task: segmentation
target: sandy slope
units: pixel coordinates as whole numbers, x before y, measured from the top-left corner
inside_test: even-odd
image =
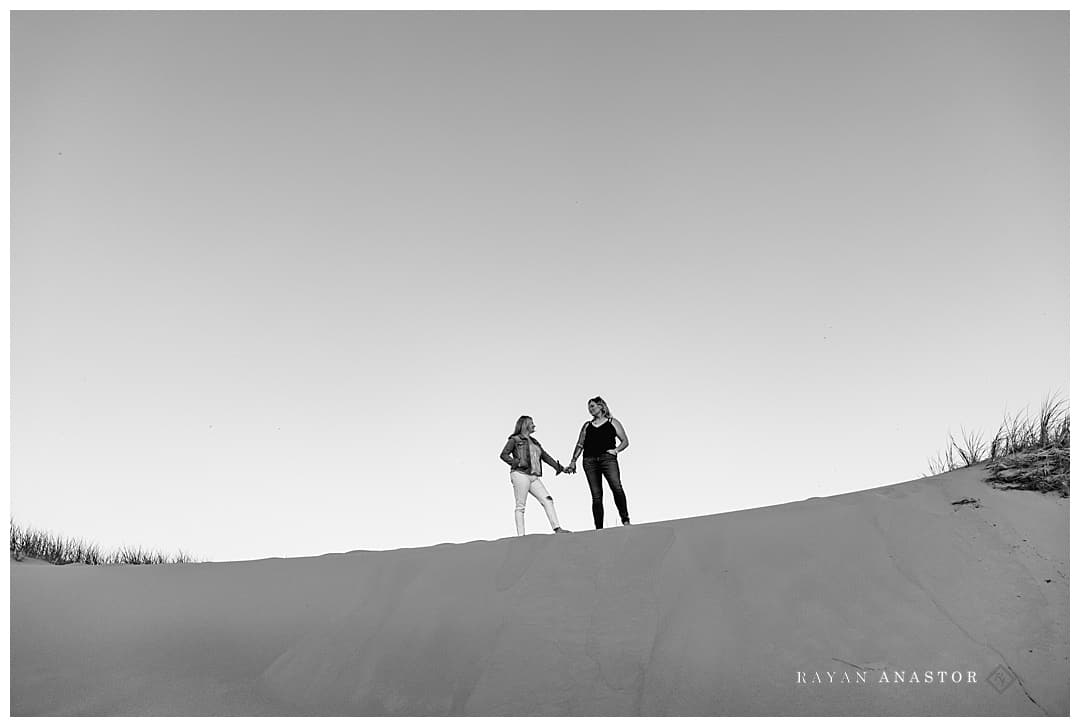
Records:
[[[1033,493],[996,491],[981,482],[978,471],[961,471],[888,487],[749,511],[561,536],[534,536],[415,549],[248,562],[154,567],[42,567],[12,562],[11,702],[14,715],[180,715],[231,714],[678,715],[1063,715],[1068,713],[1068,500]],[[894,682],[896,670],[977,672],[975,684],[880,683],[883,671]],[[999,695],[986,679],[1000,663],[1020,678]],[[949,504],[966,497],[979,498],[980,508]]]

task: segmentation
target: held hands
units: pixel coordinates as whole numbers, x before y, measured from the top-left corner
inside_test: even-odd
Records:
[[[557,474],[565,473],[568,474],[576,474],[576,462],[571,462],[569,465],[563,468],[562,472],[557,472]],[[617,456],[618,450],[613,448],[605,451],[612,455]]]

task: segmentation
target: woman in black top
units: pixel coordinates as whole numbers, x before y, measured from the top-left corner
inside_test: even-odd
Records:
[[[617,454],[630,445],[622,424],[612,416],[606,403],[601,396],[588,400],[588,410],[593,419],[583,425],[572,458],[566,471],[572,473],[576,471],[576,460],[584,453],[583,465],[591,493],[593,518],[596,529],[603,529],[602,477],[606,478],[611,491],[623,525],[630,524],[626,498],[622,485]]]

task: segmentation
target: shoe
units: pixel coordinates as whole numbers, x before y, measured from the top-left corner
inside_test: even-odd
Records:
[[[621,522],[623,526],[629,525],[631,524],[629,520],[625,520]]]
[[[555,528],[554,531],[556,533],[568,533],[572,532],[563,528],[559,527],[560,528]]]

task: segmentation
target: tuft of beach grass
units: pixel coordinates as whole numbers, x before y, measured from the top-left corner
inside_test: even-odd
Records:
[[[945,451],[928,460],[929,476],[979,464],[986,466],[989,473],[987,480],[1000,489],[1018,489],[1059,493],[1064,497],[1069,497],[1070,414],[1067,400],[1059,396],[1047,396],[1037,413],[1026,411],[1005,415],[996,433],[988,442],[982,434],[961,432],[959,439],[950,434]]]
[[[182,550],[174,554],[168,554],[162,551],[136,547],[123,547],[114,551],[104,551],[97,545],[78,538],[65,537],[37,528],[22,526],[10,521],[10,555],[17,561],[32,558],[59,565],[77,564],[98,565],[155,565],[196,562],[194,558]]]

